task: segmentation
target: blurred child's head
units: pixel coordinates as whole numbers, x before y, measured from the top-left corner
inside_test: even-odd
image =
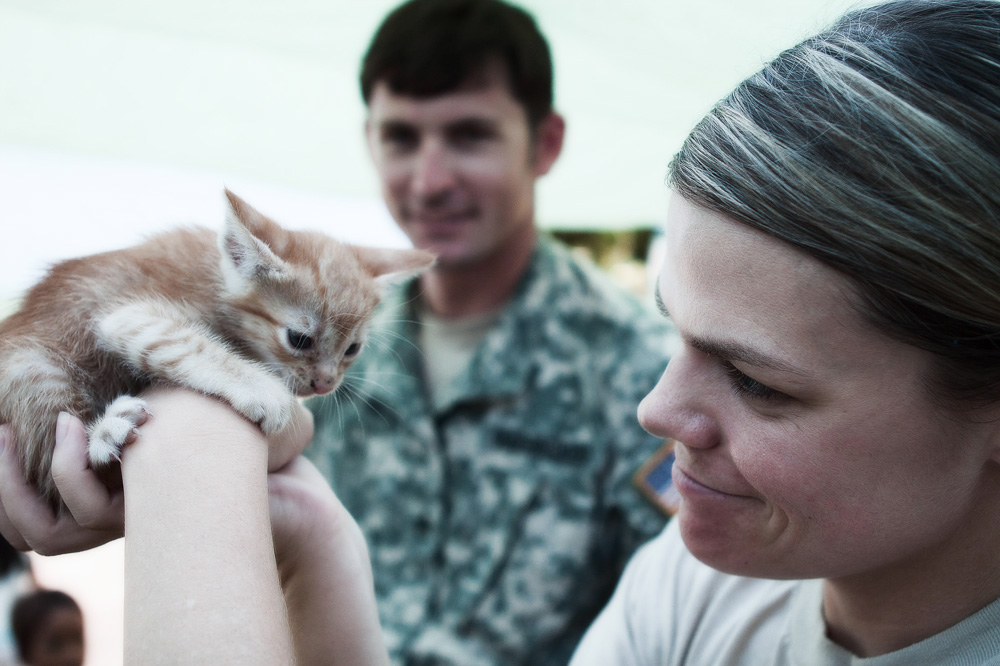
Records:
[[[83,613],[73,598],[63,592],[52,590],[40,590],[24,595],[16,601],[11,614],[11,623],[20,658],[27,666],[82,666],[84,657]]]

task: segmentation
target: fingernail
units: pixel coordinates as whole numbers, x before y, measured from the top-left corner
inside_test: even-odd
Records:
[[[70,421],[70,414],[66,412],[58,412],[55,435],[56,439],[56,443],[62,441],[66,436]]]

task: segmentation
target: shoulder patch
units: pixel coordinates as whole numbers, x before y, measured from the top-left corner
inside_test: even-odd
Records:
[[[675,459],[674,454],[674,440],[665,440],[663,445],[642,464],[633,476],[633,484],[647,500],[667,516],[672,516],[678,511],[680,498],[672,480],[672,467]]]

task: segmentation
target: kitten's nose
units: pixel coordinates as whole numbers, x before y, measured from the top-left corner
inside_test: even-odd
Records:
[[[333,376],[327,375],[318,375],[311,381],[311,386],[317,395],[322,395],[328,393],[333,390],[335,384]]]

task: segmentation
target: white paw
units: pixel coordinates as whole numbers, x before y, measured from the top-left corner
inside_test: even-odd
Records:
[[[278,380],[274,378],[273,382],[259,382],[243,387],[239,390],[231,391],[227,398],[231,405],[248,419],[257,424],[266,435],[281,430],[290,420],[295,401],[294,395]]]
[[[114,460],[120,461],[122,449],[138,436],[138,427],[147,420],[150,415],[143,400],[126,395],[118,398],[107,407],[104,414],[89,427],[89,458],[92,467],[100,467],[109,464]]]

